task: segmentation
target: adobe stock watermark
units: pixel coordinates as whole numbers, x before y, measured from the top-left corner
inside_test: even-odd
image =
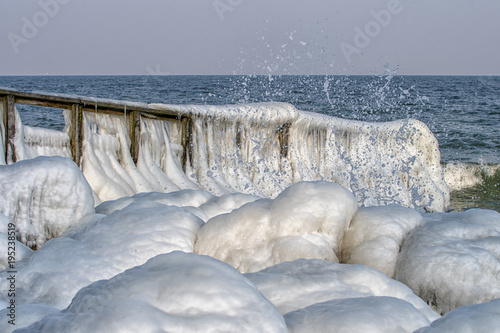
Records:
[[[7,36],[14,52],[18,54],[20,50],[19,47],[23,44],[28,44],[30,40],[36,37],[41,29],[43,28],[59,13],[61,6],[66,5],[73,0],[39,0],[38,3],[40,10],[36,11],[30,18],[25,16],[21,17],[22,26],[21,24],[20,34],[11,31]]]
[[[7,294],[8,298],[7,315],[7,323],[15,327],[16,323],[16,281],[17,277],[16,264],[16,241],[17,237],[16,232],[16,227],[14,223],[8,223],[8,232],[7,255],[7,266],[5,269],[8,275],[7,279],[8,283],[8,287]]]
[[[379,36],[383,29],[389,26],[392,21],[393,16],[401,14],[403,10],[403,7],[400,0],[390,0],[387,4],[387,8],[379,10],[380,11],[371,10],[370,14],[373,19],[366,23],[363,28],[356,26],[354,29],[355,33],[352,44],[343,42],[339,45],[344,56],[348,63],[352,62],[351,56],[356,55],[360,55],[365,48],[368,47],[372,40],[378,36]]]
[[[243,3],[243,0],[214,0],[212,3],[215,10],[221,22],[225,21],[225,15],[227,12],[231,12],[237,7]]]
[[[152,67],[148,65],[145,69],[149,75],[155,76],[168,75],[170,74],[167,72],[163,72],[160,68],[160,64],[156,64],[155,68],[152,68]]]

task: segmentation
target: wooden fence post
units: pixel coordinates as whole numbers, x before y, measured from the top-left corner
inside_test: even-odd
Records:
[[[192,121],[191,117],[185,116],[184,115],[181,119],[182,127],[182,141],[181,143],[183,147],[183,152],[182,163],[183,171],[186,172],[188,160],[188,158],[191,164],[192,162],[192,156],[191,145],[192,125]]]
[[[286,158],[288,154],[289,148],[289,130],[292,124],[288,123],[284,123],[284,124],[277,127],[276,130],[277,133],[280,146],[280,155],[282,158]]]
[[[16,126],[15,105],[15,97],[12,95],[8,95],[6,99],[6,122],[5,120],[6,128],[6,135],[5,139],[6,143],[6,163],[8,163],[8,159],[9,155],[12,156],[12,161],[14,164],[17,160],[15,145]]]
[[[137,163],[139,152],[140,145],[141,123],[141,113],[137,111],[133,111],[129,113],[129,136],[131,141],[130,152],[133,160],[136,165]]]
[[[71,130],[70,136],[71,140],[71,149],[74,162],[80,167],[81,166],[82,148],[83,137],[82,133],[83,121],[83,106],[80,104],[73,104],[72,107]]]
[[[3,145],[5,162],[7,162],[7,141],[6,137],[7,137],[6,133],[7,125],[7,99],[8,98],[5,97],[1,98],[2,108],[2,119],[1,119],[4,130],[2,134]]]

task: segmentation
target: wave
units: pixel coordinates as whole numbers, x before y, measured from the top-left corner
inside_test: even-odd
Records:
[[[474,187],[485,182],[500,178],[500,164],[488,164],[466,163],[456,161],[444,164],[444,178],[451,191],[458,191]]]
[[[462,211],[471,208],[479,208],[495,210],[500,212],[500,164],[479,164],[469,163],[453,162],[444,165],[444,175],[447,183],[451,190],[450,205],[449,209],[453,211]]]

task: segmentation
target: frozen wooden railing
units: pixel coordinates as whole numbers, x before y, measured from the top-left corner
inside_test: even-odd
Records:
[[[93,98],[77,96],[39,93],[29,93],[10,90],[0,90],[0,102],[3,102],[4,116],[5,136],[4,141],[6,154],[11,154],[14,162],[16,158],[14,140],[16,134],[15,115],[15,104],[22,104],[71,110],[71,123],[69,131],[73,160],[80,165],[82,150],[83,132],[82,128],[83,122],[83,111],[90,111],[99,113],[116,114],[125,115],[128,119],[128,132],[131,144],[130,149],[134,161],[137,161],[139,149],[140,131],[140,121],[142,117],[173,121],[182,121],[184,156],[188,150],[186,147],[189,142],[189,135],[190,117],[187,115],[179,115],[177,112],[165,110],[157,110],[150,108],[147,104],[141,103]]]
[[[180,114],[179,112],[163,108],[160,110],[152,108],[145,103],[134,102],[87,97],[58,94],[23,92],[0,88],[0,103],[3,103],[3,121],[5,128],[5,135],[4,139],[6,159],[10,156],[12,161],[16,162],[16,150],[14,138],[16,134],[15,105],[21,104],[71,110],[71,121],[69,132],[72,158],[80,166],[82,154],[83,128],[83,112],[87,111],[92,112],[120,115],[125,115],[128,120],[128,134],[131,142],[130,151],[133,161],[137,162],[140,144],[141,118],[149,118],[161,120],[182,122],[182,136],[181,141],[183,148],[183,157],[182,163],[184,170],[190,153],[190,147],[192,128],[192,119],[190,114]],[[286,157],[288,153],[288,132],[291,124],[286,123],[276,127],[279,142],[281,155]]]

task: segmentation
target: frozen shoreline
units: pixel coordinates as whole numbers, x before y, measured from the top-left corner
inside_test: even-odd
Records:
[[[15,260],[10,260],[8,251],[1,259],[0,289],[14,291],[16,328],[7,321],[0,322],[2,332],[33,325],[18,332],[88,331],[154,331],[174,329],[197,332],[201,329],[291,332],[317,332],[333,325],[348,331],[389,330],[433,332],[434,327],[473,327],[477,330],[500,326],[500,212],[473,209],[463,213],[442,213],[450,200],[436,140],[425,124],[411,120],[377,124],[343,120],[297,110],[290,104],[266,103],[228,106],[153,106],[192,115],[191,152],[183,171],[179,124],[145,118],[141,123],[141,147],[137,164],[131,158],[125,117],[86,113],[82,171],[68,157],[66,133],[19,125],[17,141],[20,162],[0,166],[0,240],[9,246],[10,226],[16,226]],[[0,317],[8,317],[13,298],[7,293],[0,298]],[[471,171],[464,168],[452,182],[461,183]],[[478,323],[469,314],[488,317]],[[449,173],[460,167],[451,165],[446,168]],[[130,320],[119,320],[125,312]]]
[[[152,331],[172,327],[189,331],[220,327],[243,327],[248,331],[317,331],[335,325],[351,331],[371,329],[386,331],[399,327],[405,332],[412,332],[420,328],[432,330],[431,323],[444,327],[462,322],[479,330],[483,327],[492,327],[500,322],[500,282],[498,278],[500,245],[500,213],[474,209],[465,213],[421,214],[415,210],[394,205],[359,208],[351,192],[334,183],[316,181],[296,183],[272,200],[240,193],[215,196],[206,191],[189,189],[167,193],[144,193],[103,203],[93,212],[77,221],[68,216],[49,213],[59,224],[60,235],[52,234],[54,238],[16,264],[16,315],[19,325],[35,325],[19,332],[68,330],[85,332],[90,327],[96,330],[132,331],[140,328]],[[28,164],[33,174],[61,168],[69,161],[59,157],[40,157],[3,167],[18,171]],[[65,182],[53,187],[51,198],[59,187],[61,193],[87,184],[76,166],[75,182]],[[78,201],[93,209],[92,191],[79,192]],[[467,317],[469,312],[480,314],[488,310],[488,318],[479,323]],[[215,256],[245,272],[249,266],[254,273],[244,275],[203,252]],[[0,272],[0,289],[8,289],[8,270]],[[124,311],[138,327],[117,319]],[[462,266],[462,259],[450,266],[456,256],[478,264]],[[19,202],[8,196],[3,199],[2,213],[9,202]],[[39,207],[43,212],[50,212],[53,201]],[[5,320],[0,325],[7,333],[13,329]],[[5,294],[0,301],[6,309],[10,299]],[[255,319],[257,313],[265,313],[267,320]],[[252,265],[235,265],[235,258]],[[60,202],[68,204],[65,196],[56,196]],[[441,318],[435,310],[450,314]],[[407,286],[390,277],[406,280]],[[352,321],[345,309],[351,307]],[[166,292],[171,284],[175,293]],[[165,272],[160,280],[156,272]],[[1,218],[6,225],[10,218]],[[149,310],[141,312],[146,303]],[[404,277],[409,271],[411,279]]]

